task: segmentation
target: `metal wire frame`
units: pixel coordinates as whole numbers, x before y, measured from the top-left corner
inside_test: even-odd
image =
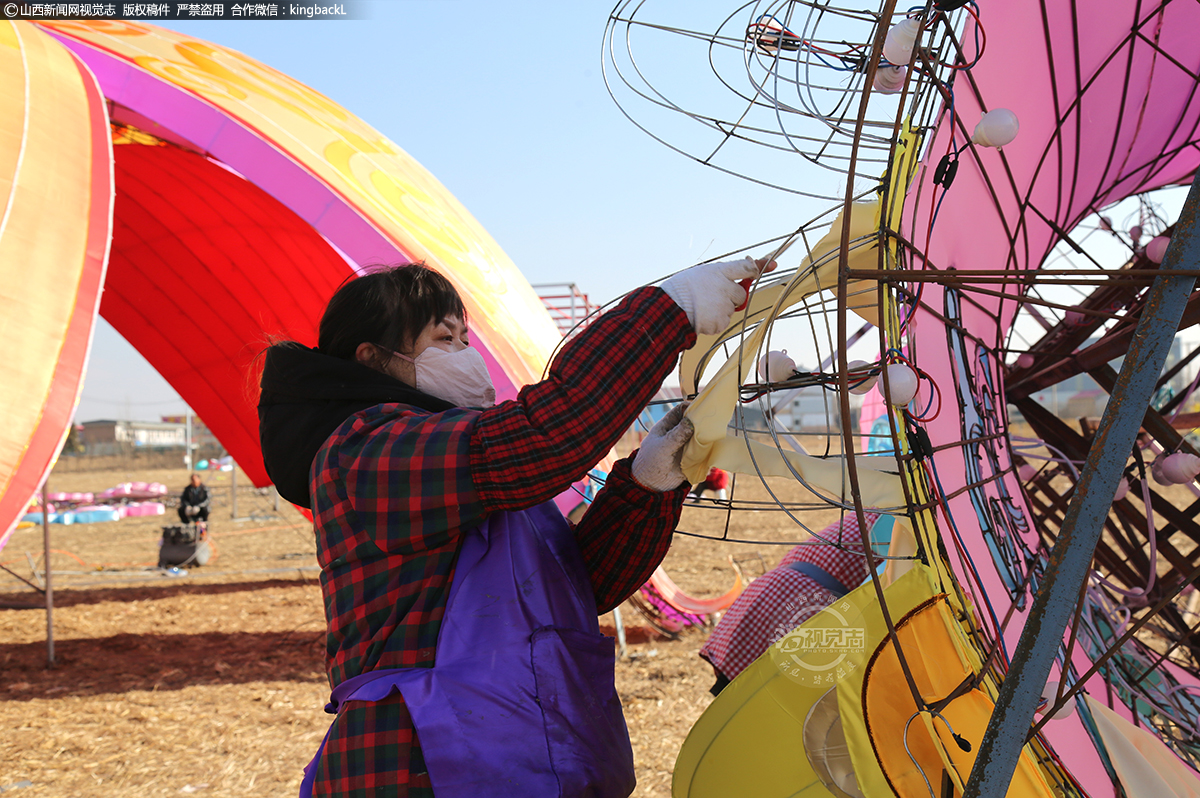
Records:
[[[858,119],[857,106],[875,66],[865,45],[854,45],[854,67],[831,67],[822,51],[834,45],[846,48],[847,35],[873,36],[882,23],[891,24],[891,15],[849,8],[815,0],[753,0],[743,3],[708,32],[659,22],[650,17],[656,6],[649,0],[622,0],[612,11],[605,31],[603,69],[606,87],[623,114],[648,135],[673,150],[712,168],[796,195],[841,201],[845,177],[875,183],[891,158],[895,117],[910,117],[919,134],[928,129],[921,120],[932,121],[942,95],[932,89],[937,73],[946,71],[945,61],[962,57],[952,30],[958,16],[929,15],[932,25],[923,42],[925,60],[909,71],[907,89],[896,98],[874,94],[877,110]],[[691,42],[704,49],[715,87],[729,104],[728,112],[688,108],[655,84],[658,77],[635,53],[634,33],[656,41]],[[827,190],[814,190],[810,185],[798,186],[795,169],[763,166],[762,152],[799,156],[835,178]],[[709,132],[693,145],[679,144],[639,119],[639,112],[667,112]],[[794,36],[806,45],[792,51],[780,47],[768,52],[747,29],[765,15],[781,21],[784,26],[798,25]],[[736,165],[723,159],[728,148],[742,144],[758,147],[757,164]],[[828,95],[834,102],[826,108],[814,92]],[[639,52],[654,53],[652,44]]]
[[[611,18],[605,40],[609,58],[604,76],[610,92],[632,122],[665,145],[714,168],[801,195],[831,198],[836,196],[798,189],[773,174],[767,179],[757,174],[742,174],[716,161],[723,147],[740,142],[755,143],[768,150],[793,153],[848,178],[842,206],[848,208],[855,180],[877,180],[879,165],[891,157],[891,143],[897,139],[899,114],[894,120],[865,118],[866,102],[860,104],[858,120],[850,120],[851,103],[841,103],[850,92],[839,97],[832,115],[820,115],[810,78],[815,68],[809,52],[799,47],[789,59],[780,48],[768,58],[747,45],[745,38],[722,32],[733,29],[733,17],[739,12],[786,9],[782,17],[787,25],[792,7],[802,7],[812,12],[830,13],[829,3],[747,3],[728,17],[713,35],[639,21],[636,17],[648,3],[619,3]],[[1140,262],[1122,272],[1090,273],[1075,272],[1032,274],[1030,270],[1045,262],[1054,252],[1030,252],[1025,238],[1026,226],[1033,220],[1050,225],[1079,254],[1090,259],[1079,243],[1065,231],[1075,229],[1083,218],[1059,219],[1058,209],[1042,209],[1032,202],[1032,186],[1038,181],[1032,180],[1022,196],[1006,157],[1000,152],[1001,170],[994,176],[985,173],[992,201],[998,209],[1000,191],[1018,196],[1024,211],[1007,225],[1009,250],[999,254],[1005,268],[994,273],[980,273],[955,281],[960,290],[997,297],[1016,303],[1031,316],[1040,308],[1058,311],[1075,311],[1087,321],[1084,325],[1067,325],[1064,317],[1044,325],[1054,332],[1052,351],[1067,354],[1086,338],[1086,332],[1106,327],[1109,332],[1130,327],[1137,314],[1140,289],[1152,276],[1153,269]],[[710,65],[719,80],[742,102],[742,117],[730,120],[683,109],[651,86],[633,58],[630,29],[637,26],[694,38],[707,43]],[[617,97],[614,80],[618,78],[640,99],[693,120],[718,134],[718,144],[700,153],[670,143],[638,123]],[[1152,163],[1130,165],[1120,162],[1115,144],[1120,138],[1118,129],[1112,137],[1115,146],[1107,155],[1105,169],[1124,190],[1150,184],[1176,151],[1164,152]],[[936,270],[900,269],[880,282],[879,295],[919,301],[918,283],[950,278],[949,270],[937,270],[937,264],[923,263]],[[1080,99],[1094,83],[1094,76],[1080,85],[1077,95],[1054,99],[1059,133],[1048,143],[1037,170],[1037,179],[1050,166],[1053,152],[1065,130],[1074,126],[1077,139],[1082,120],[1078,112]],[[830,349],[837,352],[843,393],[845,389],[846,354],[831,341],[845,339],[846,280],[850,277],[877,277],[873,274],[841,274],[838,284],[838,333],[830,341]],[[742,48],[749,92],[717,70],[720,48]],[[1123,45],[1115,49],[1108,62],[1122,57],[1133,43],[1149,43],[1162,52],[1142,30],[1166,4],[1146,7]],[[894,238],[881,238],[881,258],[891,240],[900,240],[917,252],[924,250],[926,231],[918,228],[918,220],[908,219],[908,228]],[[625,41],[634,69],[631,75],[619,71],[615,54],[616,26],[625,25]],[[1079,302],[1072,304],[1048,298],[1044,292],[1049,285],[1070,285],[1093,290],[1079,293]],[[939,94],[935,81],[906,95],[913,108],[929,109]],[[789,115],[814,121],[827,126],[822,135],[794,132],[785,125]],[[741,121],[752,112],[766,109],[774,113],[776,124],[773,128]],[[1071,635],[1073,642],[1084,629],[1086,595],[1082,596]],[[1018,350],[1010,341],[998,339],[988,343],[997,356]],[[770,97],[782,87],[800,94],[797,103]],[[961,78],[984,107],[978,87],[967,70]],[[828,308],[828,295],[803,308],[811,313]],[[845,437],[848,467],[853,472],[853,439],[848,432]],[[886,155],[876,137],[892,123],[894,135],[882,138],[889,149]],[[958,46],[952,28],[943,33],[947,50]],[[1196,129],[1185,131],[1185,146],[1195,146],[1198,140]],[[902,438],[902,430],[893,412],[888,412],[893,434]],[[1097,653],[1097,657],[1112,658],[1122,640]],[[962,138],[970,139],[962,119],[951,119]],[[846,512],[857,511],[858,502],[832,502]],[[820,44],[828,40],[806,37],[809,27],[798,27],[800,38]],[[870,64],[853,90],[861,91],[874,65]],[[1023,350],[1038,354],[1052,350],[1048,343],[1040,348],[1037,343]],[[875,23],[891,18],[889,5],[874,17]],[[932,129],[927,113],[917,125],[919,130]],[[1182,719],[1166,717],[1164,727],[1178,727]],[[1106,197],[1094,197],[1088,208],[1102,207]],[[795,70],[795,77],[780,71],[786,60]],[[910,508],[929,506],[908,495]],[[1127,300],[1114,309],[1111,302],[1114,294]],[[1184,633],[1176,627],[1178,639],[1171,644],[1179,649]],[[965,148],[965,157],[978,159],[972,146]],[[1119,101],[1124,105],[1129,101],[1127,84]],[[788,507],[781,507],[803,528],[803,524]],[[1130,537],[1124,549],[1136,548],[1136,537]],[[889,345],[881,327],[881,352]],[[723,511],[729,513],[739,509],[733,501]],[[854,132],[845,143],[841,137],[848,128]],[[757,67],[766,78],[756,78],[751,67]],[[907,464],[901,456],[896,463],[903,472]],[[779,436],[768,430],[776,445],[782,445]],[[831,96],[837,95],[836,87],[824,85]],[[853,475],[848,488],[856,495]],[[804,226],[791,236],[812,230]],[[850,152],[834,152],[844,144]],[[892,280],[900,281],[900,285],[881,285]],[[1043,32],[1049,45],[1048,22]],[[843,241],[843,254],[848,251],[849,241]],[[1167,609],[1169,602],[1148,615]],[[1152,618],[1143,622],[1142,628],[1150,627]],[[1120,115],[1120,124],[1125,124],[1125,115]],[[998,288],[981,287],[990,283]],[[906,479],[906,491],[912,487]]]
[[[1114,503],[1105,534],[1097,548],[1095,568],[1100,580],[1080,596],[1062,662],[1070,662],[1071,651],[1077,640],[1086,641],[1094,672],[1115,657],[1139,656],[1147,662],[1140,678],[1123,670],[1120,661],[1105,671],[1105,678],[1119,685],[1125,701],[1162,730],[1175,729],[1163,739],[1189,761],[1200,764],[1200,738],[1194,732],[1200,725],[1200,706],[1189,696],[1186,701],[1170,701],[1142,681],[1152,671],[1170,677],[1157,666],[1167,660],[1194,674],[1200,665],[1200,631],[1194,621],[1187,621],[1177,596],[1200,575],[1200,546],[1187,553],[1171,537],[1183,533],[1192,544],[1200,543],[1200,501],[1179,510],[1148,481],[1144,471],[1127,498]],[[1052,545],[1076,476],[1062,466],[1041,471],[1026,484],[1026,493],[1046,546]],[[1127,635],[1104,634],[1092,620],[1099,607],[1125,607],[1125,598],[1112,586],[1112,579],[1128,588],[1137,588],[1158,565],[1144,553],[1156,549],[1169,564],[1146,599],[1155,603],[1149,608],[1127,608],[1128,617],[1138,619]],[[1087,454],[1091,441],[1037,410],[1030,398],[1021,399],[1018,404],[1039,433],[1055,440],[1063,456],[1074,462]],[[1060,694],[1046,718],[1078,693],[1076,689]],[[1150,501],[1139,508],[1131,502],[1141,499],[1143,490]],[[1152,522],[1154,540],[1150,541],[1145,525],[1147,518]],[[1072,683],[1081,684],[1089,674],[1073,677]]]

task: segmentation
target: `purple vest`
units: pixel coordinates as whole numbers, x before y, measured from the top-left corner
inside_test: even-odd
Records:
[[[483,525],[465,533],[440,633],[434,667],[374,670],[343,682],[334,690],[327,711],[334,711],[344,701],[379,701],[397,690],[403,695],[419,737],[436,798],[560,796],[599,798],[626,798],[635,786],[632,750],[614,684],[614,642],[599,633],[593,590],[571,529],[553,504],[547,503],[522,512],[493,514]],[[301,798],[310,797],[320,754],[318,750],[301,787]]]

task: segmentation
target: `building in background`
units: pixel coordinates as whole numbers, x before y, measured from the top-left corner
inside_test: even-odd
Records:
[[[81,435],[85,456],[104,456],[124,453],[130,449],[157,449],[178,448],[182,452],[185,446],[185,426],[179,423],[112,420],[96,420],[83,423]]]
[[[200,457],[222,456],[225,452],[218,440],[199,417],[191,416],[193,449],[201,453]],[[183,415],[175,415],[171,416],[162,416],[161,421],[165,423],[175,423],[186,426],[187,418]],[[212,454],[218,450],[220,450],[219,454]]]
[[[182,460],[186,445],[186,419],[182,416],[166,416],[159,421],[92,420],[77,425],[78,438],[82,446],[82,456],[104,456],[123,455],[146,451],[165,452],[177,451]],[[215,458],[225,454],[224,448],[212,433],[200,419],[192,417],[192,440],[197,459]]]

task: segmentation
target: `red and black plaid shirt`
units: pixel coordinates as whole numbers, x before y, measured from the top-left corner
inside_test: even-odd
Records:
[[[327,620],[327,668],[331,685],[375,668],[432,667],[462,534],[494,512],[530,508],[563,492],[601,459],[652,397],[682,351],[696,340],[684,313],[660,289],[638,289],[563,348],[543,382],[522,389],[517,399],[483,411],[457,409],[435,414],[405,405],[386,403],[353,415],[332,434],[313,461],[311,488]],[[631,479],[629,459],[618,462],[575,531],[602,614],[621,602],[647,580],[667,551],[688,486],[664,494],[646,490]],[[378,703],[346,702],[327,741],[316,778],[315,796],[431,796],[423,755],[401,695]]]

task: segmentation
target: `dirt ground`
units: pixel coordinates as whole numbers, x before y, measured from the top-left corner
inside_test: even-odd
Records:
[[[303,769],[323,737],[330,719],[321,710],[329,694],[322,663],[323,614],[311,526],[288,504],[250,487],[242,476],[234,519],[230,473],[206,478],[215,499],[210,527],[215,555],[207,565],[173,576],[155,568],[161,525],[173,522],[174,514],[99,524],[51,525],[55,668],[47,668],[47,623],[40,593],[21,580],[41,581],[43,541],[41,527],[18,529],[0,556],[0,632],[0,791],[20,798],[202,794],[214,796],[295,796]],[[622,610],[631,641],[615,675],[634,746],[639,781],[635,796],[666,798],[676,755],[689,729],[710,701],[711,668],[696,655],[708,632],[693,626],[674,641],[654,636],[628,603]],[[735,580],[728,557],[735,556],[750,576],[775,564],[790,544],[808,536],[787,514],[777,511],[763,487],[745,480],[735,487],[735,497],[761,503],[762,510],[729,514],[714,507],[686,507],[680,530],[754,543],[734,543],[678,534],[664,566],[681,588],[702,598],[723,594]],[[98,491],[126,480],[165,483],[176,496],[188,480],[183,469],[54,473],[50,491]],[[815,530],[836,519],[834,511],[801,509],[796,514]]]

